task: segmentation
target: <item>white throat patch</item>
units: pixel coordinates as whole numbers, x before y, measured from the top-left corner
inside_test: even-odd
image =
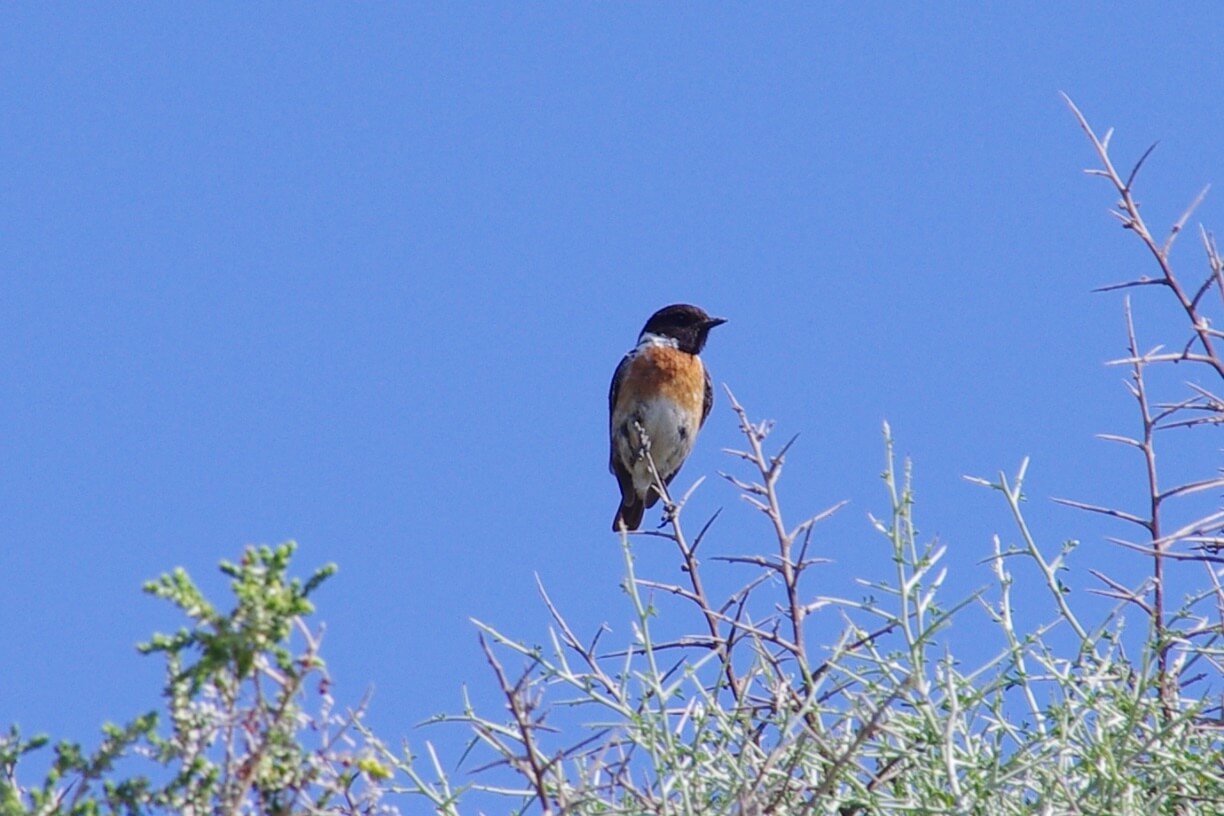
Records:
[[[648,347],[661,347],[678,348],[678,341],[674,338],[647,332],[643,332],[639,339],[638,343],[635,350],[642,350]]]

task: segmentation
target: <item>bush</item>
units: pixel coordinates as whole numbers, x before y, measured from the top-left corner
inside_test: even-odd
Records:
[[[1224,400],[1201,382],[1170,398],[1153,395],[1151,368],[1187,363],[1213,382],[1224,380],[1213,314],[1224,302],[1224,266],[1209,233],[1200,232],[1209,268],[1196,285],[1176,275],[1169,255],[1194,206],[1157,242],[1141,216],[1132,187],[1145,155],[1125,179],[1114,169],[1107,144],[1071,106],[1101,162],[1098,170],[1120,198],[1114,214],[1151,254],[1159,274],[1104,288],[1156,287],[1176,300],[1187,331],[1172,351],[1141,352],[1128,299],[1125,308],[1129,355],[1115,364],[1128,367],[1141,432],[1104,437],[1138,453],[1147,490],[1143,511],[1062,501],[1134,526],[1139,536],[1116,544],[1151,559],[1150,579],[1137,589],[1094,571],[1114,608],[1093,622],[1069,601],[1062,575],[1073,547],[1048,548],[1034,539],[1023,516],[1025,461],[1014,475],[973,481],[998,493],[1016,522],[1015,545],[993,540],[992,587],[965,598],[944,600],[945,550],[916,534],[910,466],[898,464],[885,426],[887,512],[871,521],[892,554],[895,573],[836,595],[813,595],[808,585],[813,530],[835,507],[793,524],[784,514],[776,491],[791,443],[772,449],[769,423],[754,423],[728,390],[745,442],[734,454],[744,472],[724,475],[766,522],[769,550],[713,559],[717,569],[752,575],[727,597],[711,597],[708,568],[698,556],[718,514],[691,536],[683,518],[687,497],[666,498],[666,529],[642,534],[672,542],[682,581],[638,576],[631,535],[622,538],[632,640],[608,649],[598,632],[584,640],[540,587],[553,621],[545,647],[532,645],[479,622],[479,640],[509,710],[492,717],[473,708],[439,720],[470,728],[479,766],[461,786],[451,780],[428,742],[429,761],[392,751],[362,725],[363,709],[335,714],[308,598],[333,570],[325,566],[304,583],[287,578],[293,545],[248,550],[239,564],[224,564],[236,597],[234,610],[220,614],[181,570],[146,588],[182,608],[192,626],[142,647],[167,659],[165,732],[156,713],[107,730],[96,752],[61,742],[45,781],[31,788],[17,783],[18,762],[47,744],[46,737],[24,740],[14,728],[0,743],[1,813],[371,813],[418,805],[456,816],[477,802],[504,811],[579,814],[929,814],[1183,814],[1224,812],[1223,718],[1213,695],[1219,679],[1224,595],[1219,579],[1224,513],[1220,507],[1173,524],[1173,507],[1224,487],[1218,472],[1168,487],[1159,478],[1156,452],[1166,430],[1202,432],[1224,423]],[[1016,626],[1010,598],[1018,564],[1028,564],[1049,597],[1050,620],[1029,630]],[[982,613],[974,647],[994,636],[999,647],[991,658],[966,668],[946,628],[953,617]],[[1167,573],[1187,562],[1205,567],[1206,584],[1174,606]],[[840,617],[842,633],[817,651],[806,628],[814,615]],[[1149,626],[1134,654],[1124,647],[1121,610],[1138,610]],[[115,763],[124,758],[152,762],[151,777],[119,775]]]

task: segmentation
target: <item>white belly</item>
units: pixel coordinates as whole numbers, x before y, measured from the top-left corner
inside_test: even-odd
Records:
[[[639,433],[638,424],[644,430],[649,443],[649,451],[661,478],[666,480],[678,470],[692,449],[698,428],[692,418],[676,408],[672,401],[663,398],[639,401],[629,413],[631,418],[624,427],[614,429],[618,455],[622,461],[630,464],[634,487],[639,496],[644,496],[654,481],[647,458],[643,454],[644,445]]]

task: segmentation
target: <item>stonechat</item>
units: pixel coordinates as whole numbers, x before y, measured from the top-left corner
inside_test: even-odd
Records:
[[[705,345],[711,329],[727,320],[709,316],[703,309],[683,303],[663,307],[650,317],[639,335],[636,347],[623,357],[613,376],[609,397],[610,425],[610,470],[617,479],[623,497],[613,521],[613,531],[639,529],[646,508],[654,506],[660,496],[649,464],[652,459],[660,480],[666,485],[676,476],[691,451],[697,435],[712,408],[713,398],[712,380],[699,355]]]

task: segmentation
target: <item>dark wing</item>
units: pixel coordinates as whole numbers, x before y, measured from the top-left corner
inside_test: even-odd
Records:
[[[627,354],[619,363],[613,375],[609,389],[609,437],[610,447],[609,470],[616,475],[615,458],[615,446],[613,436],[615,431],[612,427],[613,416],[619,393],[619,386],[623,375],[627,370],[631,360],[631,355]]]
[[[609,390],[609,442],[610,446],[609,471],[616,477],[622,496],[612,527],[613,531],[620,532],[623,524],[627,530],[637,530],[640,526],[645,509],[645,505],[634,489],[632,475],[616,457],[615,436],[616,430],[613,426],[613,417],[619,394],[619,388],[622,377],[627,371],[632,359],[632,354],[627,354],[618,365],[614,373]]]
[[[704,389],[702,413],[701,420],[699,424],[699,428],[703,426],[712,408],[714,398],[711,378],[708,369],[705,368],[703,363],[704,377]]]

